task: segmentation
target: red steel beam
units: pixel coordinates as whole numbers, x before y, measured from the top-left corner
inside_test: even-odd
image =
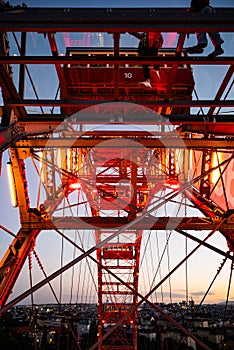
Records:
[[[58,229],[88,229],[86,230],[95,229],[101,229],[99,228],[107,229],[114,228],[118,229],[128,224],[128,217],[57,217],[53,216],[52,221],[53,225],[49,222],[44,221],[40,222],[22,222],[22,227],[25,229],[31,228],[44,229],[54,229],[55,226]],[[131,229],[136,230],[142,230],[146,229],[155,230],[175,229],[186,230],[213,230],[222,219],[217,217],[213,218],[209,217],[185,217],[187,218],[179,217],[158,217],[146,216],[143,221],[138,221],[135,225],[133,222]],[[227,220],[221,224],[219,230],[230,229],[234,229],[234,214],[232,218]]]
[[[150,64],[156,64],[169,65],[173,64],[182,65],[213,65],[215,61],[215,65],[234,65],[234,56],[225,56],[213,58],[203,56],[199,57],[192,56],[182,57],[171,56],[169,57],[164,56],[130,57],[129,56],[123,57],[118,57],[102,55],[98,56],[98,58],[93,57],[59,56],[55,57],[49,56],[27,56],[8,56],[0,57],[0,64],[61,64],[88,65],[86,64],[95,65],[100,64],[105,65],[109,64],[110,65],[116,64],[117,65],[131,64],[135,65]]]
[[[135,31],[143,31],[152,30],[168,32],[192,33],[196,31],[208,31],[212,32],[216,31],[229,32],[234,31],[234,8],[219,8],[217,12],[211,16],[206,14],[194,13],[188,12],[186,8],[84,8],[25,8],[20,8],[0,11],[0,31],[25,31],[45,33],[46,32],[77,32],[81,31],[96,32],[117,32],[121,33]]]
[[[218,100],[169,100],[165,101],[159,100],[153,100],[149,101],[143,100],[137,100],[136,102],[137,104],[150,105],[164,107],[197,107],[234,107],[234,100]],[[30,99],[14,100],[12,99],[7,101],[7,106],[48,106],[69,107],[83,105],[90,105],[99,104],[104,101],[94,99],[96,100],[92,100],[91,94],[89,100],[80,100],[82,99],[74,100],[63,100],[59,99],[55,100],[47,99],[38,99],[40,100]],[[113,100],[105,100],[105,103],[109,103],[113,102]],[[50,116],[53,118],[53,115]]]

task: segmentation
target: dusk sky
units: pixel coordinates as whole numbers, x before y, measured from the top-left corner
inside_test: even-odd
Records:
[[[62,0],[24,0],[23,2],[29,7],[124,7],[180,7],[189,8],[190,0],[150,0],[143,2],[139,0],[129,0],[126,5],[126,1],[117,0],[111,1],[103,0],[102,2],[93,0],[82,1]],[[191,277],[189,296],[198,302],[203,295],[222,261],[222,257],[213,252],[209,251],[205,248],[201,248],[197,256],[192,258],[189,267]],[[203,66],[193,66],[196,92],[200,99],[213,99],[219,86],[216,82],[222,80],[227,70],[226,66],[216,66],[211,67]],[[9,151],[4,151],[0,181],[0,206],[1,210],[0,217],[0,224],[16,234],[19,228],[19,222],[18,209],[11,206],[7,180],[6,165],[9,159]],[[41,232],[37,240],[36,251],[38,251],[41,259],[45,265],[48,275],[59,267],[60,260],[61,238],[54,232]],[[217,284],[210,292],[207,302],[223,302],[226,296],[224,292],[227,288],[230,269],[230,264],[228,264],[218,279]],[[95,301],[95,287],[91,277],[86,278],[79,292],[82,296],[79,300],[88,302]],[[186,273],[182,268],[175,276],[173,297],[176,302],[185,298],[185,285],[180,276]],[[27,260],[12,295],[10,300],[29,287],[28,268]],[[177,252],[170,262],[171,266],[178,261],[184,252],[185,246],[185,240],[175,233],[172,245]],[[224,40],[224,46],[225,56],[233,55],[234,47],[234,41],[233,34],[227,33],[221,33]],[[13,238],[0,228],[0,260],[5,253]],[[40,84],[40,98],[50,98],[46,95],[51,91],[54,75],[48,71],[48,80]],[[227,251],[226,240],[216,233],[209,242],[213,244],[223,251]],[[36,302],[55,301],[49,293],[48,288],[44,287],[36,295]],[[212,0],[211,4],[216,7],[234,7],[234,0]],[[31,38],[33,43],[37,40],[43,47],[43,54],[47,54],[49,46],[45,39],[36,35]],[[80,277],[76,277],[77,281],[86,277],[89,269],[85,260],[79,266]],[[67,255],[64,259],[64,263],[70,261],[73,250],[68,244],[64,243],[67,249]],[[148,284],[145,275],[141,282],[140,287],[142,293],[147,293]],[[196,37],[192,33],[185,43],[185,47],[196,44]],[[32,78],[41,82],[40,70],[32,68]],[[133,39],[127,33],[121,40],[133,43],[137,46],[138,41]],[[85,250],[96,244],[92,236],[89,241],[84,240],[86,245]],[[35,194],[38,190],[36,186],[30,189],[31,198],[36,202]],[[65,300],[69,299],[70,289],[64,284]],[[146,269],[154,261],[155,257],[150,260],[150,255],[145,260]],[[43,277],[36,266],[36,274],[35,283]],[[167,285],[163,290],[166,302],[168,300],[169,290]],[[37,54],[42,48],[36,46],[28,50]],[[16,47],[12,40],[11,49],[11,54],[17,54]],[[205,55],[212,51],[212,45],[209,39],[209,44],[205,52]],[[200,216],[196,210],[189,208],[191,215]],[[149,233],[145,233],[142,244],[146,244]],[[163,239],[159,238],[158,246],[163,250]],[[230,293],[230,300],[234,300],[233,286]],[[9,1],[13,5],[23,4],[18,1]],[[53,284],[59,286],[59,278]],[[204,274],[201,281],[200,275],[201,270]],[[206,233],[202,232],[199,238],[203,237]],[[183,208],[179,215],[184,216]],[[234,91],[232,90],[231,94],[234,100]],[[28,176],[34,177],[33,172]],[[190,248],[195,246],[193,242]],[[71,271],[64,274],[69,275]],[[80,233],[83,238],[84,233]],[[149,271],[149,276],[153,271]]]

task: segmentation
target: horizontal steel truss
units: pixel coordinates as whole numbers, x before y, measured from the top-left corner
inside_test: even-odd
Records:
[[[171,101],[155,100],[153,101],[137,100],[137,104],[158,106],[165,107],[175,107],[173,106],[180,107],[234,107],[234,100],[203,100],[195,100],[191,101],[187,100],[169,100]],[[59,99],[57,100],[45,99],[35,100],[31,99],[13,100],[9,99],[7,102],[8,106],[43,106],[66,107],[74,107],[78,105],[90,106],[92,105],[99,104],[102,102],[99,100],[68,100],[63,100]],[[202,118],[194,114],[193,118],[200,120]],[[105,104],[106,103],[114,102],[111,100],[105,100]],[[225,116],[222,116],[222,120],[226,118]],[[50,117],[53,118],[53,115]],[[234,57],[233,62],[234,64]],[[89,122],[89,120],[86,121]]]
[[[187,12],[185,8],[129,8],[125,9],[121,8],[23,8],[19,9],[4,10],[0,14],[0,31],[4,32],[8,31],[33,32],[38,32],[42,33],[49,32],[68,32],[91,31],[95,32],[99,31],[106,32],[122,32],[154,30],[168,32],[192,33],[196,31],[216,31],[229,32],[234,31],[234,8],[219,8],[216,14],[211,17],[209,15]]]
[[[156,113],[154,117],[145,115],[143,119],[138,116],[132,115],[120,117],[116,116],[102,115],[91,116],[82,116],[82,112],[79,116],[78,124],[82,125],[93,124],[97,125],[110,124],[124,124],[122,123],[138,125],[169,125],[179,125],[180,131],[191,131],[199,134],[210,133],[231,137],[228,139],[218,139],[222,142],[217,147],[232,148],[233,146],[234,122],[233,124],[234,114],[222,115],[200,115],[200,116],[192,114],[188,115],[172,115],[165,116],[165,121],[157,122]],[[62,114],[35,114],[18,118],[20,124],[25,130],[27,140],[17,143],[17,147],[29,147],[29,143],[33,141],[28,141],[28,136],[35,134],[43,134],[47,133],[51,134],[54,130],[62,125],[66,115]],[[218,144],[215,139],[200,139],[199,140],[193,139],[183,139],[186,145],[192,148],[201,147],[213,147]],[[83,141],[77,138],[76,145],[80,147],[83,145],[88,147],[92,147],[93,141],[89,142],[87,139]],[[42,140],[36,141],[35,147],[44,147],[45,141]],[[153,144],[159,146],[159,141]],[[204,141],[208,140],[208,144]],[[119,136],[125,136],[123,134]]]
[[[84,64],[88,64],[92,65],[99,64],[108,65],[106,64],[115,65],[136,64],[140,65],[145,64],[153,64],[172,65],[173,63],[179,65],[191,64],[202,65],[208,65],[212,64],[221,65],[234,65],[234,57],[230,56],[213,58],[203,57],[159,57],[148,56],[143,58],[141,57],[110,57],[89,58],[66,56],[50,57],[52,56],[9,56],[7,57],[0,57],[0,64],[61,64],[59,65],[68,64],[72,64],[77,65]]]
[[[215,217],[214,218],[208,217],[162,217],[144,216],[144,220],[140,220],[136,223],[132,222],[131,227],[132,230],[179,230],[213,230],[219,227],[218,231],[234,229],[234,214],[225,220],[223,218]],[[48,221],[41,221],[21,222],[22,225],[22,229],[38,229],[42,230],[55,229],[82,229],[86,230],[99,229],[103,229],[124,228],[129,222],[127,217],[58,217],[54,216]]]
[[[216,138],[217,139],[197,138],[186,138],[172,137],[165,136],[160,138],[153,137],[145,137],[145,135],[132,136],[131,139],[127,139],[127,135],[122,131],[121,136],[126,138],[122,139],[121,144],[117,144],[119,148],[142,148],[142,146],[149,148],[156,148],[197,149],[212,148],[216,150],[220,150],[224,149],[229,150],[234,150],[234,139]],[[69,148],[90,148],[98,146],[99,150],[101,148],[116,149],[116,142],[111,143],[112,139],[108,138],[99,137],[94,132],[93,137],[89,136],[88,138],[84,132],[84,138],[77,136],[77,138],[71,138],[67,139],[63,138],[51,139],[27,139],[16,142],[11,148],[44,148],[48,147]],[[104,141],[109,140],[108,147]],[[113,131],[111,135],[115,135]],[[133,144],[132,140],[136,140]]]

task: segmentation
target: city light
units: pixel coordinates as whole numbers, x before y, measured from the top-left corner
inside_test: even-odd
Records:
[[[177,190],[181,187],[180,186],[178,179],[174,178],[168,178],[166,182],[166,187],[173,190]]]
[[[78,182],[77,182],[70,184],[69,187],[71,190],[77,190],[75,189],[80,190],[81,188],[81,184]]]

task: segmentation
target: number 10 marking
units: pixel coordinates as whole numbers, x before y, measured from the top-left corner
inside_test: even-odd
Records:
[[[130,72],[125,72],[124,75],[126,79],[131,79],[132,77],[132,73]]]

